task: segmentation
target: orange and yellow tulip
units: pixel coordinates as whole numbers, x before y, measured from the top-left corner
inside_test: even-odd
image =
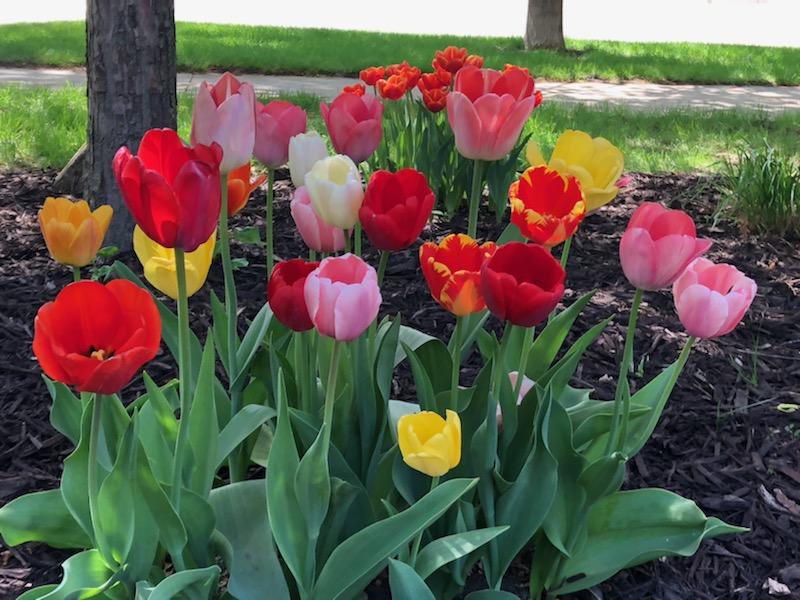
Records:
[[[40,225],[49,253],[56,262],[73,267],[84,267],[93,261],[102,244],[114,210],[108,205],[100,206],[92,212],[85,200],[72,201],[64,197],[48,197],[38,215]]]

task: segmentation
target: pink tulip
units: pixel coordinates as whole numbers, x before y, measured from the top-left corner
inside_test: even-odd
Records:
[[[307,115],[303,109],[289,102],[278,100],[274,100],[266,104],[256,102],[256,117],[254,154],[259,161],[273,170],[287,163],[288,157],[288,148],[291,137],[305,132],[307,124]]]
[[[517,142],[523,127],[537,103],[534,91],[534,82],[531,76],[522,69],[511,69],[502,73],[492,69],[480,69],[469,64],[458,71],[455,78],[453,91],[448,94],[447,101],[448,118],[455,137],[456,148],[465,158],[492,161],[501,159],[509,153]]]
[[[308,275],[304,289],[304,294],[310,317],[316,328],[322,334],[334,338],[339,341],[349,341],[358,338],[376,318],[382,300],[375,269],[356,256],[348,253],[339,257],[330,257],[323,260],[318,268]]]
[[[301,186],[295,190],[290,206],[291,214],[302,239],[309,248],[317,252],[331,253],[343,250],[345,246],[345,239],[343,230],[329,225],[321,219],[314,208],[309,194],[305,186]]]
[[[733,266],[726,264],[715,264],[706,258],[698,258],[689,265],[673,285],[673,296],[678,315],[688,334],[695,337],[707,339],[722,336],[732,331],[741,320],[752,302],[757,290],[756,283]]]
[[[362,96],[344,92],[335,98],[329,108],[325,103],[320,103],[320,109],[333,145],[337,153],[349,156],[357,165],[368,158],[377,148],[380,143],[382,132],[382,125],[383,105],[379,99],[372,94],[367,93]]]
[[[209,145],[214,141],[223,148],[223,156],[219,171],[226,173],[250,161],[253,151],[255,136],[255,93],[251,84],[241,82],[231,73],[225,72],[213,86],[205,81],[200,84],[195,101],[193,113],[192,128],[190,137],[192,145],[200,144]]]
[[[671,285],[681,274],[690,262],[707,251],[712,244],[711,240],[697,238],[695,224],[684,211],[667,209],[658,203],[644,202],[635,210],[623,235],[620,244],[620,257],[623,270],[629,281],[638,288],[646,290],[655,290]]]
[[[523,381],[521,385],[519,394],[516,403],[518,407],[520,405],[527,394],[534,386],[534,381],[523,374]],[[518,376],[518,371],[511,371],[508,375],[511,384],[512,390],[516,387]],[[496,415],[498,426],[502,428],[503,424],[503,420],[502,411],[500,406],[498,403],[496,410]]]

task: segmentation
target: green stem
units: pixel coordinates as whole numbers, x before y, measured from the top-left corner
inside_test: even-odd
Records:
[[[315,262],[317,259],[317,254],[315,250],[311,249],[309,249],[309,261],[311,262]]]
[[[388,251],[385,250],[381,252],[378,269],[377,273],[378,285],[381,286],[383,282],[390,254]]]
[[[620,366],[615,396],[611,427],[605,453],[610,455],[617,445],[616,441],[618,429],[622,425],[622,433],[621,442],[623,445],[627,429],[627,422],[630,410],[630,393],[623,394],[622,380],[627,378],[633,358],[633,345],[640,304],[645,290],[637,288],[632,302],[626,334],[623,355]],[[620,423],[620,416],[622,412],[622,423]]]
[[[516,402],[519,396],[525,376],[529,354],[532,346],[535,330],[534,326],[529,328],[525,328],[523,335],[523,341],[520,356],[519,365],[517,371],[517,377],[512,398]]]
[[[267,279],[268,279],[272,272],[274,259],[273,248],[273,208],[274,186],[275,170],[271,168],[267,168],[267,188],[266,209],[265,228]]]
[[[572,242],[572,235],[565,240],[562,250],[560,258],[560,262],[562,269],[566,269],[566,265],[568,260]]]
[[[72,267],[73,280],[74,282],[78,282],[82,280],[81,273],[81,268],[76,266]]]
[[[414,567],[419,551],[424,531],[420,531],[415,538],[412,544],[411,552],[409,558],[409,565]],[[439,476],[435,476],[431,478],[430,491],[433,491],[438,485],[440,480]]]
[[[354,228],[354,251],[355,255],[361,257],[362,253],[362,229],[360,221],[357,221]]]
[[[344,231],[343,229],[344,235],[345,249],[345,253],[350,253],[352,248],[351,231],[346,229]]]
[[[95,545],[99,550],[102,544],[100,541],[101,536],[101,528],[99,520],[98,498],[100,489],[98,478],[98,451],[102,420],[102,412],[103,402],[99,396],[95,395],[93,399],[93,406],[90,430],[88,457],[88,471],[87,475],[88,487],[90,519],[94,535]]]
[[[340,358],[342,342],[335,341],[334,344],[326,387],[323,421],[325,428],[323,444],[326,449],[325,453],[327,457],[332,431],[335,399],[336,393],[336,384],[338,373],[338,367]]]
[[[478,215],[483,186],[482,187],[484,165],[483,161],[475,158],[474,165],[469,207],[468,236],[475,238],[477,234],[477,229]]]
[[[182,471],[188,432],[188,426],[191,398],[190,382],[191,374],[189,345],[188,299],[186,283],[185,258],[183,249],[175,247],[175,257],[178,293],[178,330],[179,344],[178,361],[179,373],[180,417],[172,473],[172,501],[175,511],[179,513],[182,485]]]
[[[451,378],[451,391],[450,410],[458,411],[459,380],[460,376],[461,352],[463,321],[463,317],[456,317],[456,323],[451,341],[452,349],[451,355],[452,359]]]

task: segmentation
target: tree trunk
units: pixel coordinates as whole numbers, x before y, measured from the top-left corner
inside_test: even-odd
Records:
[[[524,44],[526,50],[537,49],[541,48],[545,49],[564,50],[565,46],[563,31],[563,0],[528,0],[528,11]]]
[[[174,0],[87,0],[86,45],[88,113],[87,150],[85,162],[86,197],[93,204],[110,204],[115,212],[105,241],[127,251],[131,246],[132,219],[119,193],[112,170],[112,162],[115,152],[126,144],[134,153],[144,132],[151,128],[164,127],[175,128],[177,123],[176,62]]]

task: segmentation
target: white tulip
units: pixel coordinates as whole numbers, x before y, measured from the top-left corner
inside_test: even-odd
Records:
[[[312,205],[322,220],[331,226],[349,230],[353,228],[358,220],[358,214],[364,198],[364,193],[359,172],[354,162],[348,157],[344,155],[334,155],[323,159],[315,163],[305,178],[305,184],[311,199]]]
[[[295,187],[298,188],[304,185],[305,177],[316,162],[328,156],[328,151],[325,142],[319,134],[312,130],[307,132],[296,135],[290,138],[288,149],[288,165],[292,181]]]

